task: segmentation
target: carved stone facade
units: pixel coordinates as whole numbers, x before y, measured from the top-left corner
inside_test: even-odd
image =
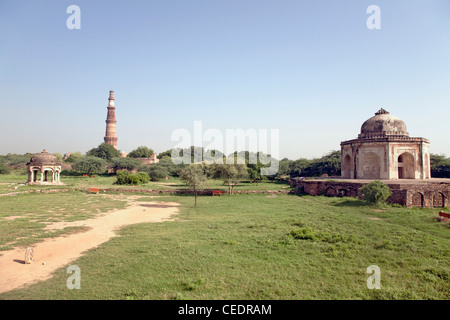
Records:
[[[61,164],[58,160],[56,156],[50,154],[44,149],[42,153],[37,154],[33,156],[27,164],[28,178],[27,184],[50,185],[56,185],[61,184],[60,180]]]
[[[341,174],[342,178],[353,179],[378,179],[383,180],[406,179],[430,179],[430,165],[429,140],[422,138],[417,138],[409,137],[405,123],[401,120],[391,115],[385,109],[380,109],[373,117],[364,122],[361,128],[361,132],[356,139],[345,141],[341,143]]]

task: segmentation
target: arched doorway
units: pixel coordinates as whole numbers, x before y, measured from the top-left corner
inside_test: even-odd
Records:
[[[54,181],[54,173],[52,169],[44,169],[44,174],[43,181],[45,182],[49,182],[53,183]]]
[[[445,198],[444,194],[438,192],[433,195],[433,207],[444,207],[445,205]]]
[[[419,192],[417,192],[413,194],[412,199],[412,206],[415,207],[424,207],[424,195]]]
[[[362,163],[363,175],[362,179],[380,179],[380,161],[378,155],[372,152],[371,152],[364,155]]]
[[[403,152],[398,158],[398,163],[397,161],[398,167],[398,179],[415,179],[415,177],[414,156],[407,152]]]
[[[344,158],[343,165],[343,178],[350,179],[351,177],[351,159],[350,155],[347,154]]]

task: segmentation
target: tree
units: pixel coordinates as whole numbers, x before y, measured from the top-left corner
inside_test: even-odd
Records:
[[[307,169],[311,162],[310,160],[303,158],[290,162],[289,169],[288,171],[291,177],[301,177],[306,176],[305,172],[306,174]]]
[[[165,168],[168,170],[170,175],[174,177],[178,177],[180,174],[181,170],[187,167],[189,165],[185,164],[180,164],[178,165],[174,164],[170,156],[163,156],[160,160],[157,165]]]
[[[56,152],[52,154],[57,157],[58,161],[60,161],[61,162],[63,158],[62,154],[58,152]]]
[[[430,165],[431,177],[436,178],[450,178],[450,158],[446,158],[445,155],[430,154]]]
[[[205,173],[201,165],[191,164],[185,168],[180,172],[180,176],[183,182],[194,192],[195,198],[195,208],[197,205],[197,195],[199,191],[203,190],[207,182],[207,178]]]
[[[83,157],[82,153],[78,151],[78,152],[71,153],[69,157],[67,157],[64,161],[69,163],[73,162],[78,158],[79,158]]]
[[[171,148],[170,150],[165,151],[158,154],[157,157],[158,159],[162,159],[164,157],[169,157],[170,159],[172,152]]]
[[[228,185],[228,190],[229,194],[232,194],[235,186],[239,183],[241,179],[248,177],[248,167],[244,164],[223,164],[211,164],[209,168],[210,177],[223,179],[224,183]]]
[[[155,165],[145,166],[141,167],[140,171],[148,173],[148,174],[152,180],[158,179],[162,179],[166,177],[171,175],[167,167],[157,164]]]
[[[10,170],[8,166],[2,163],[0,163],[0,174],[9,174],[10,172]]]
[[[86,156],[94,156],[103,159],[110,160],[113,158],[120,157],[120,152],[111,145],[107,143],[102,143],[96,148],[94,148],[90,150],[86,153]]]
[[[310,160],[303,158],[294,161],[290,163],[289,168],[289,173],[291,177],[314,177],[321,176],[325,174],[332,176],[340,176],[341,166],[341,158],[340,151],[333,151],[320,158]]]
[[[278,173],[276,177],[279,178],[281,178],[281,176],[288,175],[289,175],[290,171],[290,166],[294,162],[286,158],[283,158],[279,163],[279,168]]]
[[[86,157],[79,158],[74,161],[73,165],[73,169],[81,173],[90,175],[91,176],[94,174],[99,174],[104,172],[106,164],[105,160],[92,156],[84,156]]]
[[[154,151],[151,149],[145,146],[141,146],[136,149],[130,152],[127,156],[127,157],[132,158],[149,158],[153,155]]]
[[[365,200],[371,204],[376,204],[376,205],[380,204],[385,203],[388,198],[392,195],[392,192],[388,186],[379,180],[375,180],[365,185],[361,188],[361,193],[363,196],[364,200]]]
[[[123,158],[117,157],[119,158],[114,158],[111,160],[113,165],[114,171],[116,172],[120,170],[134,170],[140,167],[141,165],[141,161],[137,159],[129,158]]]

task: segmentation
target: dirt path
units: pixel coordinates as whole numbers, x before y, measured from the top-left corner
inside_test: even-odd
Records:
[[[45,229],[58,229],[73,226],[83,226],[90,227],[87,231],[50,239],[34,245],[34,264],[24,264],[25,252],[24,248],[1,252],[0,259],[0,293],[12,290],[25,285],[48,279],[55,270],[66,265],[78,258],[89,249],[96,247],[116,236],[116,231],[123,226],[140,223],[169,221],[173,215],[178,213],[178,204],[165,202],[141,202],[133,201],[130,206],[124,209],[110,212],[92,219],[72,222],[60,222],[48,225]]]

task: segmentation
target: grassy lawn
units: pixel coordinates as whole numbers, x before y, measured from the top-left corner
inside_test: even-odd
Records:
[[[62,176],[61,181],[65,184],[61,186],[49,186],[27,185],[23,185],[27,180],[27,175],[12,175],[0,175],[0,194],[32,190],[58,189],[73,188],[87,189],[91,187],[99,188],[103,190],[114,189],[118,189],[125,190],[138,188],[135,186],[115,185],[116,176],[96,176],[92,177],[72,176]],[[249,181],[243,181],[235,187],[235,191],[260,190],[278,190],[289,189],[289,185],[284,182],[274,182],[266,181],[259,183],[252,183]],[[168,180],[152,181],[146,184],[138,186],[139,189],[148,190],[182,190],[186,189],[185,184],[178,178],[171,178]],[[229,190],[221,180],[209,180],[207,188],[219,189],[225,191]]]
[[[449,269],[450,233],[449,225],[432,220],[438,210],[391,207],[381,210],[369,207],[357,199],[284,195],[243,194],[223,197],[201,196],[197,208],[193,208],[193,198],[189,196],[163,196],[157,200],[180,202],[181,212],[175,221],[134,225],[121,229],[120,236],[109,241],[73,262],[81,268],[81,290],[69,290],[66,286],[68,275],[65,268],[57,270],[51,279],[28,287],[1,294],[0,299],[450,299]],[[381,270],[381,290],[368,290],[366,268],[371,265],[378,265]],[[8,211],[12,215],[27,211],[28,202],[24,201]],[[35,194],[36,197],[59,197],[54,194]],[[76,193],[63,193],[68,195],[81,196]],[[5,199],[0,199],[0,205],[4,204]],[[48,213],[45,219],[53,219]]]
[[[48,231],[44,230],[47,222],[53,222],[83,220],[90,218],[100,213],[115,209],[119,209],[124,207],[126,202],[111,199],[103,197],[98,197],[82,192],[67,192],[55,194],[43,194],[33,193],[2,197],[0,199],[0,251],[12,249],[15,247],[24,247],[51,237],[55,237],[64,234],[81,231],[84,227],[68,227],[61,230],[53,231]]]

